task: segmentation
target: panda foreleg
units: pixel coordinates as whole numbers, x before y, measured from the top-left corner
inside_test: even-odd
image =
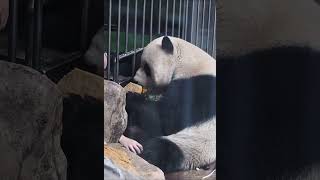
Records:
[[[182,152],[176,144],[167,139],[161,137],[157,137],[149,140],[143,143],[142,145],[144,149],[141,155],[141,157],[150,163],[158,167],[163,171],[166,173],[172,172],[176,171],[181,170],[181,164],[184,158]]]

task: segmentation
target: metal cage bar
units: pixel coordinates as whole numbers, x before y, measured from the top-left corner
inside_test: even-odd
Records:
[[[108,50],[107,57],[108,55],[107,60],[107,79],[110,79],[111,78],[110,74],[111,68],[111,63],[110,65],[111,59],[111,29],[112,17],[111,19],[112,13],[112,0],[109,0],[109,9],[108,24]]]
[[[158,34],[162,33],[161,32],[161,10],[162,12],[161,4],[162,6],[161,0],[159,0],[159,8],[158,21]]]
[[[192,7],[191,14],[192,12],[191,17],[191,27],[190,38],[190,42],[193,43],[194,42],[193,39],[193,34],[194,20],[194,11],[195,7],[194,9],[195,4],[195,0],[192,0]]]
[[[208,29],[207,34],[207,38],[211,37],[210,36],[210,32],[209,29],[211,22],[211,12],[212,0],[209,0],[209,4],[208,15],[208,20],[207,25]],[[206,49],[207,52],[209,52],[209,40],[207,40]]]
[[[182,0],[180,0],[179,5],[179,15],[178,30],[178,37],[181,37],[181,18],[182,4]]]
[[[9,22],[10,22],[9,26],[9,30],[8,47],[8,53],[9,61],[14,62],[16,61],[16,57],[17,39],[17,25],[18,17],[17,19],[18,14],[17,9],[18,11],[18,0],[10,0],[9,3]]]
[[[125,52],[128,52],[128,36],[129,22],[129,18],[130,8],[129,10],[130,4],[130,0],[127,0],[126,16],[126,25],[125,40]]]
[[[173,6],[172,10],[173,8],[172,17],[172,31],[171,36],[174,36],[175,31],[174,30],[175,16],[175,9],[176,5],[175,4],[175,0],[173,0],[173,4],[172,8]]]
[[[134,51],[135,53],[133,57],[132,66],[132,77],[134,76],[135,72],[136,57],[137,47],[136,49],[137,41],[137,10],[138,0],[135,0],[135,13],[134,28]]]
[[[88,30],[88,22],[89,6],[89,0],[83,0],[82,12],[81,25],[81,48],[80,46],[82,53],[86,53],[85,52],[87,48],[87,40],[88,36],[87,38]]]
[[[205,23],[205,18],[204,13],[202,15],[202,25],[201,38],[201,42],[200,47],[203,48],[204,48],[203,41],[204,41],[203,37],[204,39],[204,33],[205,27],[204,29],[205,25],[204,27]],[[205,0],[203,0],[203,12],[204,12],[205,12],[206,6],[205,2],[207,1]]]
[[[186,0],[186,7],[185,12],[186,10],[185,15],[186,20],[185,23],[185,29],[184,40],[187,40],[188,34],[188,12],[189,6],[188,6],[189,4],[189,0]]]
[[[213,25],[212,41],[213,45],[212,46],[212,56],[215,57],[216,57],[216,30],[215,32],[216,28],[216,6],[215,2],[216,4],[215,0],[213,4],[214,6],[214,19],[212,23]]]
[[[33,62],[32,64],[34,69],[39,70],[40,70],[42,64],[40,59],[41,57],[41,48],[42,42],[41,44],[42,38],[42,14],[43,4],[42,0],[35,0],[34,3],[35,14],[34,19],[35,17],[34,24],[34,37],[33,56]]]
[[[151,1],[143,0],[134,0],[134,5],[130,8],[130,0],[127,0],[126,3],[125,12],[121,12],[121,1],[117,1],[120,3],[116,11],[112,11],[112,4],[110,0],[108,35],[108,60],[115,60],[114,80],[119,83],[129,80],[134,77],[136,64],[140,57],[138,53],[141,53],[145,45],[145,40],[150,41],[154,40],[154,34],[161,35],[161,34],[175,36],[190,42],[201,48],[209,54],[215,57],[215,8],[214,10],[215,4],[210,0],[179,0],[179,2],[175,0],[164,0]],[[131,63],[130,77],[119,76],[119,63],[124,63],[128,61]],[[113,30],[110,25],[118,26],[113,29],[117,29],[117,47],[113,50],[111,35]],[[124,45],[120,45],[119,36],[122,35],[122,31],[125,32],[125,50],[121,50]],[[111,24],[111,16],[115,16],[113,13],[118,15],[118,24]],[[133,14],[132,19],[134,18],[133,26],[130,28],[130,12]],[[120,23],[120,16],[126,17],[126,23]],[[149,38],[145,37],[149,34]],[[110,72],[110,68],[106,70]],[[141,12],[138,8],[141,7]],[[131,38],[134,43],[131,43]],[[155,11],[155,6],[157,10]]]
[[[146,4],[146,0],[143,0],[143,17],[142,32],[142,40],[141,47],[144,47],[145,31],[145,18]]]
[[[200,0],[198,0],[197,5],[197,13],[196,28],[196,36],[195,34],[196,38],[195,41],[195,45],[198,46],[198,37],[199,27],[199,23],[200,9]]]
[[[154,4],[153,5],[154,1],[155,0],[151,0],[151,5],[150,6],[151,10],[150,15],[150,40],[149,41],[151,42],[153,38],[152,35],[153,37],[153,30],[152,32],[153,22],[153,12],[154,6],[153,8]]]
[[[167,37],[168,32],[167,34],[168,30],[168,12],[169,4],[169,0],[166,0],[166,9],[165,24],[165,34]]]
[[[121,0],[118,0],[119,4],[118,5],[118,17],[117,26],[118,24],[117,31],[117,44],[116,51],[117,55],[115,59],[115,69],[114,73],[115,72],[113,76],[114,76],[115,83],[116,82],[120,81],[119,80],[119,76],[118,78],[119,72],[119,64],[120,42],[120,33],[121,25],[120,27],[121,21]]]

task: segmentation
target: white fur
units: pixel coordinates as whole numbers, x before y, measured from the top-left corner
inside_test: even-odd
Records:
[[[215,161],[216,157],[216,122],[214,117],[213,119],[201,124],[187,128],[177,133],[167,136],[162,137],[173,142],[179,146],[185,158],[182,164],[182,169],[192,169],[206,165]]]
[[[216,75],[216,63],[214,59],[209,55],[205,52],[196,46],[184,40],[172,37],[169,37],[174,46],[174,51],[173,55],[169,54],[162,49],[161,45],[163,36],[156,39],[147,45],[144,49],[141,59],[141,66],[136,73],[134,79],[140,84],[144,86],[148,86],[157,85],[155,86],[167,85],[173,80],[183,78],[187,78],[199,75]],[[153,75],[152,78],[148,78],[145,73],[143,67],[146,62],[150,63],[151,70]]]
[[[174,54],[169,54],[163,50],[161,45],[163,37],[159,37],[145,47],[142,56],[141,65],[134,78],[140,84],[144,86],[156,86],[168,85],[173,80],[184,78],[188,78],[201,75],[209,75],[216,76],[216,63],[214,59],[201,49],[188,42],[181,39],[169,37],[174,47]],[[206,165],[215,161],[216,157],[216,124],[215,117],[213,117],[204,123],[197,124],[187,128],[175,134],[161,137],[169,140],[177,145],[183,153],[184,159],[181,165],[180,169],[194,169],[194,168]],[[145,63],[148,63],[152,72],[152,76],[148,78],[143,68]]]

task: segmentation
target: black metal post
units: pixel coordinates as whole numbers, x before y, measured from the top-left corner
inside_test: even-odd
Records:
[[[29,0],[28,8],[25,15],[27,20],[24,25],[25,25],[26,33],[25,31],[26,37],[26,41],[25,54],[25,64],[31,67],[32,67],[33,59],[33,46],[34,40],[33,42],[34,24],[34,9],[31,3],[33,3],[33,1],[31,0]]]
[[[14,62],[16,62],[16,55],[17,37],[17,18],[18,14],[17,10],[18,6],[18,0],[9,0],[9,28],[8,53],[9,61]]]
[[[82,12],[81,27],[81,47],[80,47],[82,52],[84,53],[86,51],[87,45],[87,38],[88,24],[88,20],[89,4],[89,0],[83,0]]]
[[[40,70],[42,63],[40,62],[41,60],[41,55],[42,37],[42,16],[43,4],[42,0],[34,0],[34,37],[33,56],[33,61],[32,65],[34,69],[39,70]]]

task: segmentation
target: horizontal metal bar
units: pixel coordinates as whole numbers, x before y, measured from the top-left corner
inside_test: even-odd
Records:
[[[83,55],[84,54],[80,51],[76,52],[74,52],[68,55],[64,55],[66,56],[57,62],[60,62],[50,66],[47,66],[42,68],[41,72],[45,74],[48,73],[48,72],[63,66],[70,63],[74,62],[76,60],[80,59]]]
[[[136,54],[142,52],[144,48],[137,48],[139,49],[129,51],[123,54],[120,54],[119,57],[120,62],[123,62],[121,60],[125,58]]]

